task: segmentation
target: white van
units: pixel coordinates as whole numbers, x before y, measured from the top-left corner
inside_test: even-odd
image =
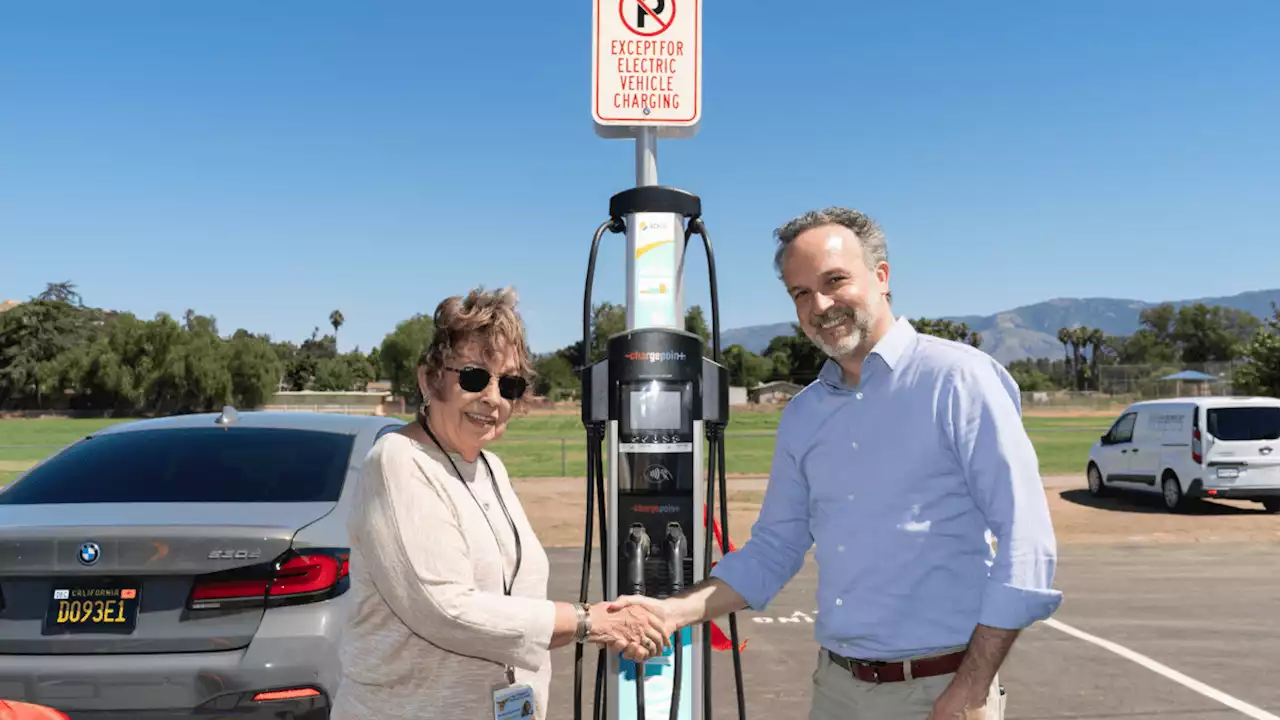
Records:
[[[1179,510],[1189,498],[1243,499],[1261,502],[1269,512],[1280,512],[1280,398],[1260,397],[1191,397],[1138,402],[1126,408],[1108,431],[1091,447],[1087,469],[1090,493],[1100,495],[1111,489],[1161,493],[1168,510]]]

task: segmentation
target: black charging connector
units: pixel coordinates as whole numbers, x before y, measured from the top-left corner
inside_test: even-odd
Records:
[[[651,541],[642,523],[632,523],[623,553],[626,560],[626,583],[625,594],[641,596],[646,595],[645,562],[651,553]],[[635,662],[636,674],[636,696],[637,718],[641,719],[645,718],[644,685],[645,663],[639,660]]]
[[[668,522],[664,546],[664,553],[666,561],[671,595],[675,595],[684,589],[684,566],[688,551],[688,543],[679,522]],[[676,628],[672,639],[673,657],[673,684],[669,720],[677,720],[679,716],[679,705],[682,689],[683,661],[683,644],[681,640],[682,628]]]

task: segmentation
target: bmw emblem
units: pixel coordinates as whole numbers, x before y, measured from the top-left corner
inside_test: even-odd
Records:
[[[88,566],[96,564],[100,558],[101,552],[100,546],[94,542],[86,542],[80,546],[78,553],[78,558],[81,564]]]

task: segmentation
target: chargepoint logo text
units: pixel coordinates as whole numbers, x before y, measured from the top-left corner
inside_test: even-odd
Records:
[[[632,512],[644,514],[666,514],[680,511],[680,507],[673,505],[637,504],[630,508]]]
[[[661,362],[666,361],[684,361],[686,357],[685,353],[677,351],[651,352],[632,351],[625,354],[626,358],[633,361]]]

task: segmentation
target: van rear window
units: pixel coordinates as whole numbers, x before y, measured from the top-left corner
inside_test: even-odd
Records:
[[[1207,429],[1210,435],[1221,441],[1260,441],[1280,439],[1280,407],[1232,407],[1230,408],[1212,408],[1207,411]]]

